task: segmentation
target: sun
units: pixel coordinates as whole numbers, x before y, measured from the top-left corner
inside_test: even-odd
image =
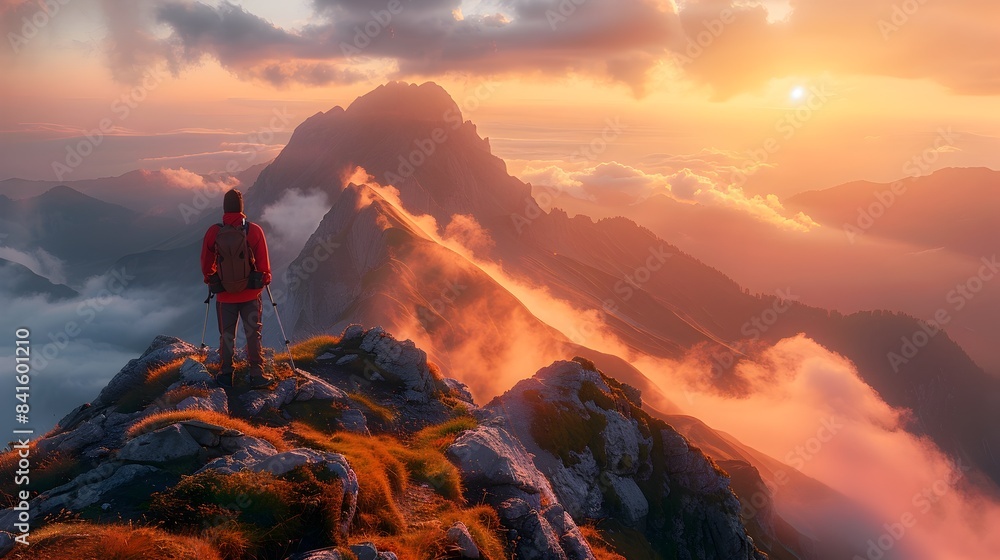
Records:
[[[796,86],[791,90],[790,94],[790,98],[794,101],[800,101],[805,98],[807,91],[804,86]]]

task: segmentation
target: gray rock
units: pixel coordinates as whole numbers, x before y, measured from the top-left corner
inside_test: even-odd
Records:
[[[341,517],[339,532],[344,539],[348,535],[351,523],[356,513],[359,488],[357,476],[343,455],[304,448],[299,448],[271,455],[247,467],[256,472],[268,472],[276,476],[280,476],[302,465],[313,464],[323,465],[341,480],[343,493]]]
[[[334,360],[337,356],[337,354],[329,350],[318,356],[317,355],[316,360],[322,362]]]
[[[324,549],[320,550],[316,550],[296,555],[289,556],[286,560],[343,560],[341,555],[336,549]]]
[[[448,389],[458,398],[468,404],[475,405],[474,399],[467,385],[455,379],[449,378],[444,378],[443,382]]]
[[[406,388],[419,393],[429,393],[433,390],[435,383],[428,367],[426,353],[418,348],[411,340],[398,341],[380,327],[376,327],[365,334],[360,345],[361,349],[374,355],[374,361],[377,366],[403,384]]]
[[[587,392],[595,388],[612,398],[611,389],[600,373],[577,362],[557,362],[537,372],[533,378],[523,381],[481,410],[479,417],[506,428],[523,442],[539,471],[548,477],[560,503],[576,521],[612,516],[623,524],[646,532],[648,537],[673,549],[687,551],[681,558],[725,558],[731,560],[758,560],[763,557],[755,548],[739,518],[739,502],[730,490],[728,478],[699,450],[688,445],[687,441],[667,425],[632,407],[609,406],[607,399],[587,398]],[[588,420],[578,428],[592,430],[587,436],[591,442],[583,451],[542,449],[532,434],[538,404],[560,410],[561,414]],[[565,516],[546,507],[539,527],[549,526],[560,537],[561,549],[570,557],[585,553],[577,528],[559,523]],[[669,497],[676,503],[677,512],[650,514],[650,505]],[[623,387],[626,398],[635,406],[642,400],[639,392]],[[658,472],[653,469],[653,459],[666,467]],[[662,449],[662,457],[650,457],[651,453]],[[521,523],[532,523],[530,513]],[[653,444],[655,438],[661,438],[662,446]],[[640,419],[645,427],[640,430]]]
[[[593,553],[572,519],[559,504],[549,482],[533,463],[531,458],[520,442],[503,429],[495,426],[482,425],[460,435],[446,452],[462,473],[468,489],[467,496],[471,501],[483,498],[496,509],[505,527],[518,537],[515,546],[518,558],[594,560]],[[539,512],[551,510],[551,517],[559,521],[555,526]],[[550,504],[546,509],[542,504]]]
[[[322,379],[307,373],[304,373],[305,382],[299,385],[294,400],[297,401],[320,400],[344,400],[348,397],[343,391]]]
[[[224,474],[233,474],[246,469],[255,464],[276,454],[277,450],[268,443],[261,440],[257,440],[256,444],[252,446],[237,450],[229,455],[213,460],[194,473],[197,474],[210,470],[218,471]]]
[[[352,324],[345,329],[341,337],[342,342],[347,342],[356,340],[362,338],[364,335],[364,328],[360,325],[356,324]]]
[[[351,408],[343,411],[338,421],[341,429],[348,431],[365,434],[370,433],[367,424],[366,418],[360,410]]]
[[[336,365],[340,366],[348,364],[358,359],[360,357],[356,354],[349,354],[342,357],[336,361]]]
[[[639,528],[649,512],[648,501],[636,483],[634,479],[627,477],[622,477],[606,471],[601,478],[607,489],[609,495],[613,497],[614,507],[627,525]]]
[[[729,492],[729,479],[717,472],[710,462],[701,454],[691,450],[685,438],[677,432],[670,430],[661,430],[661,436],[664,446],[664,453],[666,457],[666,465],[672,481],[683,489],[698,493],[709,494],[719,492]]]
[[[198,444],[204,447],[215,447],[219,446],[221,442],[221,438],[219,434],[209,430],[195,426],[189,425],[185,425],[184,428]]]
[[[57,512],[64,509],[76,512],[102,501],[104,496],[110,491],[142,479],[158,471],[155,467],[144,465],[107,463],[95,469],[79,476],[70,482],[40,495],[33,504],[34,513],[41,517]]]
[[[79,424],[75,429],[51,437],[40,439],[37,444],[40,452],[45,453],[56,451],[73,455],[85,447],[100,441],[106,435],[100,423],[103,417]]]
[[[115,403],[130,390],[145,383],[147,372],[153,367],[179,358],[196,354],[197,350],[194,346],[173,337],[161,336],[157,337],[140,358],[131,360],[125,367],[120,370],[102,391],[94,402],[93,406],[102,406]]]
[[[205,430],[213,433],[219,436],[232,437],[243,436],[242,432],[238,430],[207,422],[200,420],[192,419],[179,422],[179,423],[187,428],[195,428]]]
[[[446,537],[447,541],[456,547],[457,551],[463,558],[478,559],[481,555],[479,550],[470,533],[468,528],[463,522],[458,521],[447,530]]]
[[[455,441],[445,452],[456,463],[463,474],[463,478],[468,485],[483,487],[510,486],[518,489],[527,494],[543,495],[547,501],[557,501],[548,481],[535,467],[523,446],[505,430],[490,426],[480,426],[458,436]]]
[[[295,399],[297,391],[295,378],[290,378],[282,381],[272,390],[268,389],[260,390],[253,390],[246,393],[240,397],[240,401],[251,417],[255,416],[267,407],[278,409],[290,403]]]
[[[225,452],[232,453],[243,450],[252,449],[259,449],[266,453],[275,448],[265,440],[245,435],[232,436],[224,435],[220,439],[219,447]]]
[[[80,423],[92,417],[95,413],[95,409],[93,409],[91,403],[84,403],[70,412],[60,420],[57,425],[57,429],[62,430],[72,430]]]
[[[374,544],[367,542],[354,545],[350,547],[353,554],[357,556],[358,560],[378,560],[378,551]]]
[[[213,411],[228,415],[229,414],[228,403],[228,397],[223,388],[214,388],[209,390],[207,396],[203,397],[192,396],[183,400],[176,405],[176,410],[202,410]]]
[[[180,367],[180,379],[182,383],[190,385],[201,383],[209,383],[215,381],[202,363],[191,358],[187,358]]]
[[[189,433],[178,424],[173,424],[137,437],[126,444],[118,453],[118,459],[123,461],[147,463],[166,463],[186,458],[194,457],[201,453],[202,448]]]

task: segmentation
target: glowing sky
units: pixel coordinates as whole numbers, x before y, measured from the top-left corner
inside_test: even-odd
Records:
[[[848,0],[631,0],[627,1],[431,0],[317,0],[236,2],[51,0],[59,8],[44,12],[37,1],[0,0],[3,33],[0,129],[0,178],[57,179],[53,166],[104,120],[110,126],[92,152],[60,177],[69,180],[121,174],[135,168],[182,167],[200,172],[216,170],[225,155],[247,152],[261,162],[277,153],[296,124],[318,111],[346,104],[386,80],[437,81],[448,89],[515,174],[538,177],[541,172],[590,176],[602,162],[627,167],[633,183],[655,184],[685,170],[720,189],[740,188],[750,195],[789,194],[857,179],[889,181],[905,176],[904,166],[916,156],[924,171],[950,166],[1000,167],[1000,36],[1000,4],[989,0],[924,1]],[[622,124],[611,138],[606,131],[609,121]],[[276,111],[288,122],[271,129]],[[948,146],[934,146],[945,130]]]

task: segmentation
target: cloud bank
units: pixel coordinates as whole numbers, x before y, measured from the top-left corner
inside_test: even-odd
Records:
[[[106,0],[102,3],[108,22],[107,60],[121,79],[135,78],[143,66],[165,62],[176,72],[211,58],[241,78],[279,85],[349,83],[371,79],[366,64],[374,60],[381,69],[379,79],[431,76],[454,72],[488,76],[509,73],[579,74],[626,85],[639,98],[648,92],[654,74],[665,65],[680,69],[693,81],[710,86],[720,99],[759,87],[770,79],[828,71],[931,80],[962,94],[994,94],[1000,92],[1000,60],[991,54],[1000,50],[1000,38],[991,23],[1000,19],[1000,4],[986,0],[957,0],[946,2],[871,0],[795,0],[784,19],[771,18],[764,2],[728,0],[644,0],[571,2],[567,0],[511,0],[464,8],[461,0],[313,0],[311,20],[297,28],[283,28],[227,0],[216,4],[181,0],[129,3]],[[18,17],[31,2],[6,2],[3,8]]]

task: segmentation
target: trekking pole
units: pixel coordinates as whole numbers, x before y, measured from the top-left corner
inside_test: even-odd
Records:
[[[287,351],[289,355],[289,360],[293,371],[293,373],[296,369],[290,348],[290,342],[286,335],[279,315],[278,314],[278,305],[274,300],[269,285],[265,286],[265,287],[274,310],[276,319]]]
[[[214,295],[209,288],[209,293],[208,297],[205,301],[206,307],[205,318],[204,322],[200,348],[200,352],[204,355],[207,348],[205,342],[205,337],[207,329],[207,323],[209,314],[210,306],[210,302]]]

